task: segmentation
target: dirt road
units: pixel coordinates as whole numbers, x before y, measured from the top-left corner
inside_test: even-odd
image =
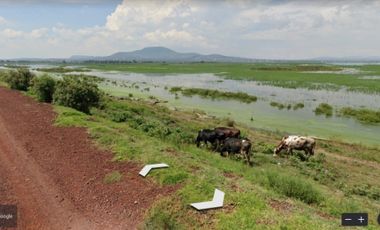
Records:
[[[128,162],[119,163],[111,162],[112,152],[99,150],[93,145],[84,128],[67,128],[52,126],[56,115],[50,105],[36,102],[32,99],[14,91],[0,87],[0,204],[16,204],[18,208],[18,229],[135,229],[141,221],[146,211],[158,197],[170,194],[175,191],[175,187],[160,187],[148,180],[139,177],[138,172],[142,166],[134,163]],[[113,184],[105,184],[103,181],[105,174],[117,170],[123,174],[122,180]]]

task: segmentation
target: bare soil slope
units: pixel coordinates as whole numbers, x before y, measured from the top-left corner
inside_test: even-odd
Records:
[[[79,128],[67,128],[52,126],[56,115],[50,105],[36,102],[32,99],[14,91],[0,87],[0,204],[17,204],[19,211],[18,229],[134,229],[141,221],[146,210],[159,197],[169,194],[174,191],[176,187],[160,187],[149,180],[138,177],[138,172],[142,166],[131,162],[111,162],[112,153],[100,150],[93,145],[85,129]],[[113,184],[105,184],[103,181],[105,174],[117,170],[123,174],[122,180]]]

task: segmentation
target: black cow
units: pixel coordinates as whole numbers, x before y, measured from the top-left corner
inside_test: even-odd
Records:
[[[227,138],[219,149],[220,151],[221,156],[224,156],[223,153],[226,152],[229,154],[232,153],[237,154],[241,154],[245,156],[248,164],[251,164],[250,159],[250,153],[251,147],[252,145],[250,140],[246,138],[240,138],[230,137],[232,138]]]
[[[213,130],[207,129],[203,129],[198,132],[198,135],[195,141],[195,142],[197,145],[197,147],[199,147],[201,142],[205,142],[204,143],[207,147],[207,144],[208,142],[212,144],[213,145],[213,149],[216,149],[217,147],[218,142],[217,141],[218,137],[217,133]]]

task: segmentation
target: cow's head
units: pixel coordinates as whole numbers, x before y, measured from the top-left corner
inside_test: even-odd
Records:
[[[281,143],[274,149],[274,153],[273,156],[277,156],[275,155],[278,154],[283,148],[284,150],[285,144],[282,140]]]

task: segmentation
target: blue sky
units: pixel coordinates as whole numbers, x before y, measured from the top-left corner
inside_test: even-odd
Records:
[[[75,29],[80,29],[78,28],[105,24],[107,15],[113,12],[117,5],[117,1],[112,4],[94,4],[90,5],[86,4],[14,4],[0,5],[0,15],[8,20],[13,29],[28,30],[41,27],[52,27],[59,24],[63,24]]]
[[[35,57],[68,57],[75,54],[92,55],[108,55],[114,52],[134,50],[149,46],[165,46],[181,52],[218,53],[222,54],[255,58],[297,59],[327,56],[343,57],[348,56],[380,56],[380,1],[359,0],[331,1],[324,0],[316,1],[263,1],[234,0],[216,1],[175,0],[156,1],[140,0],[109,1],[97,0],[1,0],[0,5],[0,58]]]

